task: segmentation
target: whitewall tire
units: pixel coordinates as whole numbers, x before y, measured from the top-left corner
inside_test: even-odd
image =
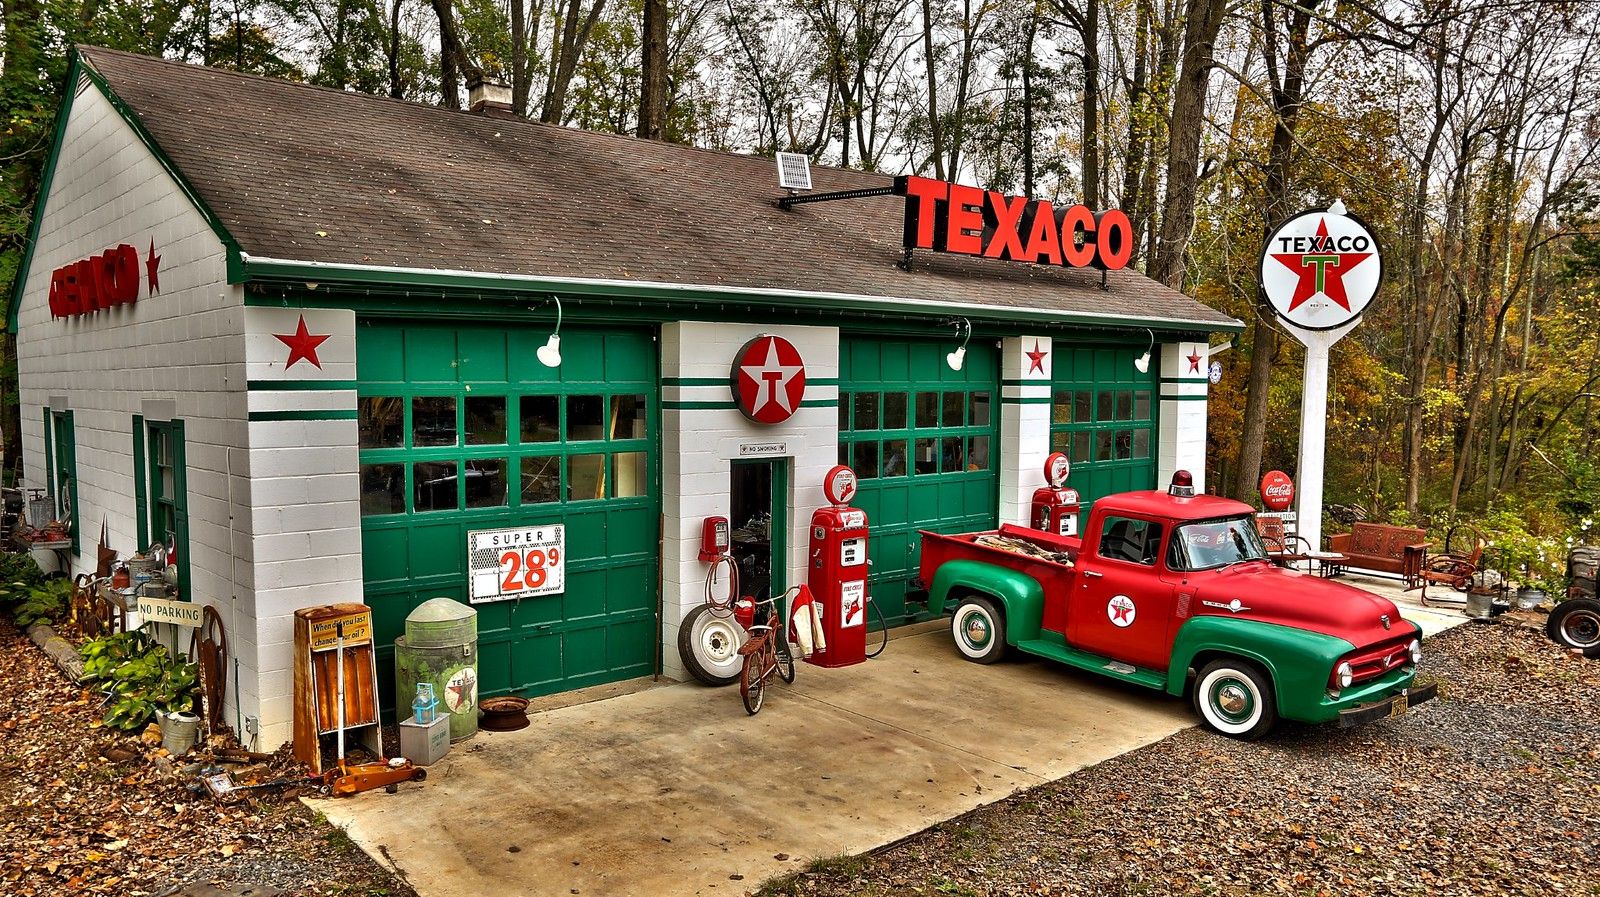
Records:
[[[1210,727],[1221,734],[1243,740],[1255,740],[1266,734],[1276,722],[1275,698],[1269,678],[1254,663],[1226,658],[1213,661],[1205,666],[1197,677],[1193,695],[1196,710]]]
[[[698,681],[715,686],[725,686],[739,681],[744,658],[737,653],[748,635],[730,611],[715,612],[709,605],[702,605],[688,612],[679,630],[678,647],[684,666]]]
[[[952,617],[951,628],[953,639],[958,650],[966,659],[983,664],[995,663],[1004,656],[1006,645],[1004,618],[993,603],[988,599],[976,597],[966,597],[961,600]]]

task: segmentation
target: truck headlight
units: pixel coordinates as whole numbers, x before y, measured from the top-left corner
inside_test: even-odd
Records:
[[[1412,664],[1420,664],[1423,656],[1422,645],[1420,639],[1413,639],[1408,646],[1409,653]]]
[[[1343,662],[1336,668],[1336,675],[1340,689],[1349,688],[1353,682],[1354,671],[1352,665],[1348,662]]]

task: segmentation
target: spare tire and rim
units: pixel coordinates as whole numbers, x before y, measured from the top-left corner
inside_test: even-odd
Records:
[[[678,648],[685,668],[699,681],[711,686],[724,686],[738,682],[744,659],[737,652],[748,636],[729,610],[702,605],[689,612],[679,629]]]

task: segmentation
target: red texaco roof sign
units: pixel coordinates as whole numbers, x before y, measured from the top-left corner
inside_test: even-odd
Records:
[[[733,396],[741,412],[752,421],[767,424],[782,423],[794,414],[803,399],[806,379],[804,362],[795,346],[783,337],[764,335],[745,343],[735,358],[731,375]]]
[[[1270,304],[1284,321],[1306,330],[1333,330],[1358,318],[1375,297],[1382,275],[1381,252],[1375,236],[1364,223],[1335,205],[1341,211],[1307,210],[1282,223],[1268,239],[1260,261],[1261,282]]]

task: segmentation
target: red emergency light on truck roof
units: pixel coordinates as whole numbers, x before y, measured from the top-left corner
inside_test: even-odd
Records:
[[[1192,475],[1186,470],[1178,470],[1174,474],[1168,491],[1169,495],[1176,497],[1193,497],[1195,492]]]

